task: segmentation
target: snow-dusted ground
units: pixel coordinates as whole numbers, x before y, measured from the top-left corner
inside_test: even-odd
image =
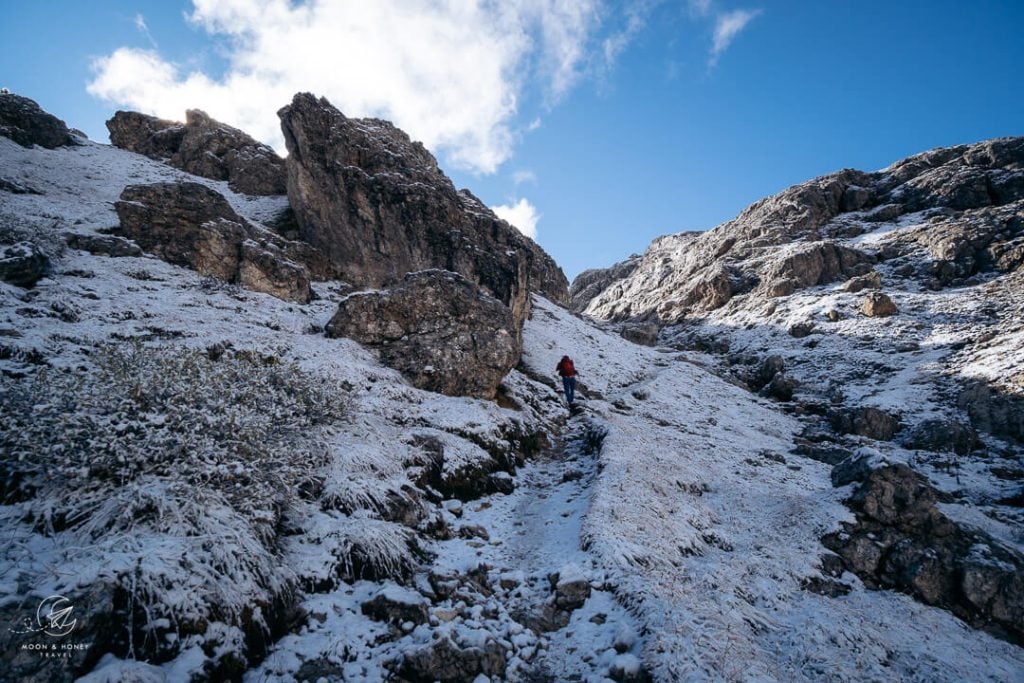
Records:
[[[68,150],[25,150],[0,137],[4,175],[45,194],[0,196],[0,214],[11,228],[46,238],[53,249],[54,275],[28,291],[0,283],[0,341],[13,350],[0,369],[15,374],[35,372],[24,360],[34,351],[56,369],[86,373],[97,344],[129,341],[202,350],[216,343],[299,367],[344,394],[347,418],[322,432],[330,452],[318,501],[297,500],[285,517],[291,531],[263,570],[296,586],[308,618],[246,674],[246,681],[290,681],[302,676],[359,681],[387,678],[391,663],[442,636],[463,646],[497,644],[508,653],[505,675],[508,679],[601,680],[613,669],[631,671],[639,659],[657,680],[1022,680],[1024,650],[967,627],[944,610],[925,607],[898,593],[866,590],[851,574],[841,578],[853,591],[833,599],[803,589],[806,580],[820,576],[821,536],[851,517],[823,464],[788,454],[800,424],[773,405],[719,378],[704,368],[705,356],[637,346],[538,297],[524,334],[524,372],[513,371],[505,383],[521,410],[415,390],[352,341],[327,339],[317,331],[332,314],[338,293],[330,283],[314,285],[321,298],[305,306],[215,283],[152,258],[105,258],[59,247],[59,234],[115,226],[112,204],[125,184],[186,177],[213,186],[250,220],[267,220],[283,207],[282,199],[251,200],[231,193],[224,183],[198,179],[136,155],[92,143]],[[46,535],[24,521],[22,502],[0,507],[6,534],[0,549],[0,605],[67,591],[138,565],[186,585],[188,572],[157,551],[174,543],[187,556],[209,540],[177,536],[171,530],[140,528],[113,543],[90,542],[72,528]],[[447,467],[478,463],[490,457],[480,444],[501,445],[509,432],[551,429],[551,446],[517,471],[515,491],[463,503],[451,500],[428,511],[448,523],[454,538],[417,537],[418,556],[406,541],[418,532],[381,514],[388,497],[406,495],[419,451],[414,437],[432,436],[444,444]],[[204,666],[203,637],[185,643],[178,658],[158,666],[107,656],[84,681],[179,681]],[[562,628],[537,634],[525,626],[552,600],[549,575],[589,580],[592,594]],[[410,582],[333,580],[354,544],[372,550],[381,567],[412,566]],[[428,622],[391,627],[362,614],[361,603],[380,593],[428,609]],[[562,354],[572,355],[581,374],[582,412],[569,418],[554,389],[553,368]],[[220,594],[247,598],[237,577],[229,572],[164,601]],[[952,332],[938,325],[923,332],[920,365],[934,362]],[[875,396],[880,401],[906,400],[904,376]],[[436,595],[429,578],[462,582],[451,596]],[[207,634],[225,647],[235,642],[225,626],[212,623]],[[214,529],[214,542],[234,548],[230,529]],[[778,326],[803,310],[779,308]],[[835,337],[858,349],[857,335]]]
[[[820,537],[851,514],[840,502],[846,491],[831,488],[828,466],[787,454],[797,423],[773,406],[687,362],[687,356],[635,346],[541,300],[526,331],[526,363],[537,372],[550,372],[563,352],[572,355],[587,387],[596,388],[605,399],[588,398],[588,409],[608,430],[600,456],[600,471],[584,526],[585,538],[616,585],[618,599],[631,607],[645,628],[644,659],[657,678],[665,680],[1019,680],[1024,672],[1024,651],[969,628],[947,612],[922,606],[903,594],[866,590],[853,575],[841,579],[854,587],[846,597],[829,598],[802,589],[803,580],[819,575]]]
[[[920,248],[907,257],[878,263],[874,269],[881,275],[882,291],[893,300],[900,312],[892,317],[867,317],[858,310],[871,289],[853,293],[846,291],[842,282],[806,288],[786,297],[766,298],[757,291],[734,297],[728,304],[689,323],[664,329],[662,341],[681,346],[696,337],[728,344],[728,356],[763,358],[774,354],[784,358],[787,375],[799,380],[798,398],[823,405],[874,406],[899,417],[903,436],[928,419],[954,419],[969,425],[967,414],[957,406],[957,395],[965,381],[978,380],[1019,391],[1024,382],[1024,305],[1019,298],[1024,274],[992,272],[976,276],[963,286],[929,289],[921,284],[921,275],[901,276],[898,271],[909,263],[924,271],[931,258]],[[949,515],[983,528],[1020,549],[1024,547],[1024,515],[1018,507],[998,503],[1019,493],[1020,480],[997,474],[1008,469],[1015,473],[1024,470],[1024,448],[989,434],[981,434],[985,447],[965,456],[916,452],[901,447],[899,443],[877,443],[854,436],[849,439],[872,445],[926,473],[938,487],[962,498],[962,506],[951,508]],[[900,240],[909,242],[916,231],[927,230],[928,224],[919,212],[885,223],[861,222],[854,213],[836,219],[846,228],[857,225],[865,233],[835,242],[856,248],[879,249]],[[705,361],[723,375],[730,373],[729,364],[706,356]],[[807,336],[794,336],[788,332],[796,326],[811,328]],[[838,314],[839,320],[829,321],[828,314]]]

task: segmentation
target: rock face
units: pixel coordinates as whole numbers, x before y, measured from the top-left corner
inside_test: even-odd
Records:
[[[569,309],[579,312],[584,310],[593,298],[609,288],[612,284],[628,278],[640,263],[641,257],[637,253],[627,259],[608,268],[590,269],[583,271],[573,280],[569,292]]]
[[[216,121],[200,110],[187,110],[185,124],[160,119],[135,112],[118,111],[107,123],[113,145],[160,160],[187,172],[216,180],[227,180],[232,190],[249,195],[278,195],[286,193],[286,175],[284,161],[268,146],[258,142],[240,130]]]
[[[901,215],[924,210],[935,211],[928,224],[907,233],[904,250],[925,248],[929,253],[940,285],[987,270],[1013,271],[1024,261],[1024,229],[1020,203],[1024,196],[1024,138],[1006,138],[936,150],[913,156],[875,174],[846,169],[796,186],[749,206],[737,218],[704,233],[682,233],[655,239],[641,258],[633,257],[607,270],[584,272],[573,285],[573,307],[604,319],[657,318],[669,322],[720,308],[736,296],[754,291],[768,297],[785,296],[809,287],[866,274],[876,257],[864,250],[837,241],[864,233],[864,223],[893,221]]]
[[[501,646],[492,639],[485,642],[482,647],[460,647],[448,637],[442,637],[433,643],[422,647],[405,655],[400,666],[400,674],[404,680],[417,681],[441,681],[445,683],[468,683],[477,679],[479,675],[501,677],[505,671],[505,653]]]
[[[327,336],[351,338],[376,350],[384,364],[400,371],[417,387],[450,395],[463,395],[492,398],[501,380],[518,361],[519,351],[514,321],[510,309],[495,299],[483,293],[458,274],[447,271],[432,270],[408,274],[401,284],[388,291],[359,292],[342,300],[336,313],[326,327]]]
[[[905,465],[887,463],[868,453],[857,453],[835,467],[832,480],[836,485],[857,484],[848,502],[857,514],[857,523],[845,525],[843,532],[827,535],[824,543],[842,557],[847,566],[870,586],[895,588],[906,591],[928,604],[944,607],[971,624],[990,630],[1018,644],[1024,642],[1024,557],[979,531],[966,531],[951,521],[936,508],[938,495],[925,478]]]
[[[145,250],[170,263],[193,268],[198,272],[288,300],[307,302],[311,295],[308,273],[304,267],[288,258],[284,249],[236,214],[222,195],[201,184],[186,182],[130,186],[125,189],[115,207],[121,222],[121,233]]]
[[[65,123],[56,117],[46,112],[34,101],[28,98],[9,93],[2,93],[0,97],[0,136],[6,137],[25,147],[36,145],[50,149],[66,145],[74,145],[75,141]]]
[[[390,123],[375,119],[349,119],[326,101],[307,94],[299,94],[279,112],[288,149],[288,196],[299,226],[300,237],[325,253],[339,269],[342,277],[360,287],[378,287],[398,281],[407,273],[435,267],[457,272],[511,309],[518,328],[528,313],[528,291],[536,290],[558,303],[567,301],[567,283],[560,269],[542,249],[488,209],[467,191],[457,191],[428,151]]]
[[[45,275],[49,267],[49,260],[45,253],[40,250],[38,246],[31,242],[23,241],[4,247],[0,253],[0,280],[22,287],[29,288]]]

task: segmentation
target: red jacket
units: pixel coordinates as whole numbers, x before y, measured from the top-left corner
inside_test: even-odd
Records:
[[[570,358],[566,357],[559,361],[558,365],[556,367],[556,372],[562,377],[574,377],[576,373],[573,362]]]

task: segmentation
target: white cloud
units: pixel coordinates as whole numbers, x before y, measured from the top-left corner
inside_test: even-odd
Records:
[[[740,9],[717,15],[714,28],[713,43],[709,59],[709,66],[715,66],[720,56],[731,44],[735,38],[749,23],[753,19],[760,14],[761,10],[744,10]]]
[[[150,31],[144,15],[137,13],[134,19],[134,23],[136,28],[148,41],[155,50],[158,46]]]
[[[549,104],[556,103],[583,77],[589,48],[599,27],[601,0],[444,0],[428,3],[411,0],[374,0],[370,2],[263,0],[194,0],[189,20],[226,46],[229,68],[217,79],[199,71],[185,71],[156,51],[123,47],[95,61],[89,92],[114,104],[180,121],[186,108],[202,108],[213,117],[240,128],[284,151],[276,110],[300,90],[324,96],[347,115],[387,117],[457,167],[490,174],[510,156],[516,136],[514,118],[526,85],[539,82]],[[137,25],[142,31],[146,21],[139,15]]]
[[[691,15],[702,17],[707,16],[711,10],[711,0],[689,0],[688,3]]]
[[[525,183],[536,183],[537,179],[536,174],[530,170],[518,170],[513,173],[513,182],[517,185]]]
[[[602,42],[602,47],[605,71],[609,70],[619,56],[634,39],[646,26],[649,17],[663,0],[634,0],[625,10],[626,23],[622,29],[613,33]]]
[[[491,208],[498,217],[510,223],[525,235],[533,239],[537,237],[536,226],[540,216],[535,207],[525,198],[521,198],[516,203],[509,205],[499,205]]]

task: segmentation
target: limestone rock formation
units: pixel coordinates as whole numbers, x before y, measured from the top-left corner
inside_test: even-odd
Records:
[[[223,196],[202,184],[186,182],[128,186],[115,206],[123,236],[131,239],[143,249],[173,264],[190,267],[201,273],[285,299],[303,302],[309,301],[311,294],[307,269],[288,258],[284,250],[235,213]]]
[[[569,305],[570,309],[578,312],[584,310],[593,298],[609,288],[609,286],[630,276],[639,264],[641,259],[641,255],[635,254],[623,261],[606,268],[599,268],[584,270],[573,280],[569,292]]]
[[[25,147],[36,145],[51,149],[66,145],[74,145],[75,141],[65,123],[58,118],[46,112],[34,101],[28,98],[10,93],[1,93],[0,98],[0,136],[6,137]]]
[[[214,120],[201,110],[187,110],[185,124],[165,120],[135,112],[118,111],[107,123],[113,145],[160,160],[187,172],[216,180],[227,180],[232,190],[249,195],[280,195],[286,192],[284,161],[268,146],[258,142],[242,131]]]
[[[375,119],[349,119],[323,99],[300,93],[279,114],[289,153],[287,160],[289,200],[298,223],[300,237],[327,254],[343,278],[361,287],[377,287],[398,281],[407,273],[435,267],[457,272],[512,309],[517,327],[526,318],[529,291],[535,290],[560,303],[567,300],[567,280],[552,259],[531,240],[500,219],[468,191],[457,191],[428,151],[390,123]]]
[[[430,270],[408,274],[401,283],[390,290],[358,292],[342,300],[336,313],[326,327],[327,336],[351,338],[376,350],[385,364],[400,371],[417,387],[450,395],[464,395],[489,398],[494,396],[499,383],[518,361],[519,349],[512,311],[497,300],[480,291],[462,276],[449,271]]]
[[[939,495],[923,476],[903,464],[887,462],[868,451],[855,454],[834,468],[832,481],[838,486],[855,483],[849,503],[857,514],[857,522],[847,525],[843,532],[825,536],[824,543],[840,555],[848,567],[870,586],[894,587],[910,593],[927,604],[945,607],[975,626],[991,630],[1013,642],[1024,643],[1024,557],[982,532],[962,528],[945,516],[936,505]]]
[[[785,296],[809,287],[865,274],[877,258],[887,259],[921,249],[927,250],[938,287],[987,271],[1011,272],[1024,263],[1024,221],[1020,205],[1024,197],[1024,138],[1003,138],[970,145],[962,145],[918,154],[875,173],[845,170],[797,185],[748,207],[737,218],[704,233],[681,233],[655,239],[641,258],[633,257],[601,273],[584,272],[573,286],[574,306],[599,318],[618,319],[657,317],[670,322],[720,308],[734,297],[754,291],[768,297]],[[876,254],[840,241],[863,234],[866,224],[892,222],[900,216],[922,211],[930,212],[927,222],[894,238],[898,249]],[[872,280],[854,285],[872,286]]]

